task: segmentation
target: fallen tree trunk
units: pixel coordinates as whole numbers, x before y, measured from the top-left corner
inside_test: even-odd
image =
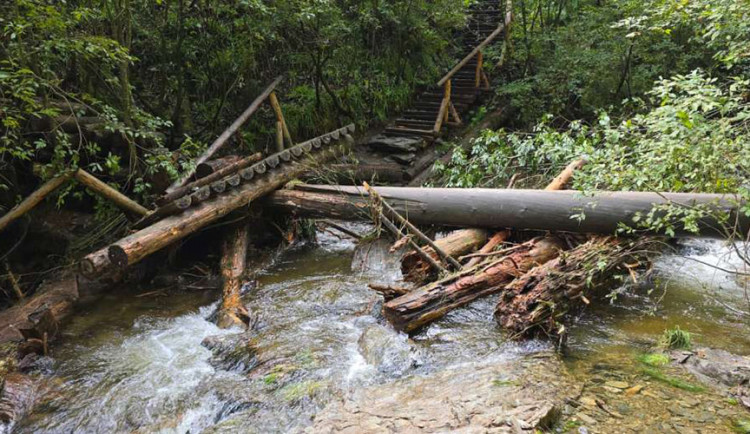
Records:
[[[146,215],[151,211],[129,198],[110,186],[84,170],[78,169],[75,173],[75,179],[95,193],[112,202],[121,209],[132,215],[141,217]]]
[[[737,222],[737,236],[746,236],[750,227],[750,217],[736,214],[738,199],[732,195],[679,193],[622,192],[597,192],[587,196],[575,191],[426,188],[396,187],[379,187],[378,192],[392,206],[414,224],[428,224],[457,227],[472,227],[492,229],[505,228],[545,230],[585,233],[614,234],[622,224],[633,225],[633,217],[638,213],[646,215],[656,205],[674,204],[690,208],[705,206],[730,213],[729,222]],[[299,215],[355,220],[369,219],[369,215],[361,211],[369,204],[366,191],[356,186],[319,186],[303,185],[296,188],[305,192],[295,194],[283,193],[269,198],[269,204],[280,209],[293,210]],[[674,236],[728,237],[720,222],[709,216],[697,222],[701,232],[697,234],[685,230],[677,224]],[[312,205],[327,193],[323,203]]]
[[[482,229],[465,229],[452,232],[440,239],[433,241],[444,253],[450,256],[455,257],[474,251],[487,241],[487,232]],[[415,252],[411,251],[404,255],[401,262],[401,270],[404,277],[404,280],[420,284],[430,279],[436,277],[434,271],[426,261]],[[438,255],[433,248],[427,246],[422,249],[430,256],[436,260],[440,259]]]
[[[559,257],[532,269],[506,286],[495,309],[495,318],[500,325],[514,333],[515,338],[542,335],[550,336],[563,334],[562,316],[586,306],[592,298],[601,295],[602,289],[609,288],[607,284],[613,281],[615,275],[629,276],[636,283],[634,268],[646,266],[659,250],[660,243],[652,238],[645,238],[637,240],[628,240],[611,237],[594,237],[589,241],[561,254]]]
[[[19,352],[21,357],[30,353],[42,354],[46,351],[47,343],[53,340],[58,334],[61,321],[70,315],[73,311],[74,306],[80,298],[100,290],[103,286],[72,275],[66,275],[59,278],[45,282],[37,289],[35,294],[13,306],[0,312],[0,344],[11,342],[19,343]]]
[[[249,322],[249,315],[242,303],[240,298],[242,283],[242,278],[245,272],[248,243],[248,223],[242,220],[227,231],[222,250],[221,270],[223,281],[223,288],[221,304],[217,313],[216,323],[221,328],[229,328],[233,326],[246,326]]]
[[[310,169],[312,163],[326,161],[336,154],[336,146],[329,148],[297,160],[292,160],[230,191],[204,201],[180,214],[169,216],[102,249],[86,256],[81,262],[81,272],[88,276],[97,276],[110,268],[123,269],[168,245],[185,237],[234,210],[244,206],[257,199],[279,188],[291,180]],[[102,251],[106,251],[109,261],[101,261]]]
[[[0,231],[4,230],[11,223],[35,207],[40,202],[59,187],[73,177],[75,172],[71,171],[53,178],[48,181],[0,218]]]
[[[514,278],[521,275],[536,265],[544,263],[558,255],[562,245],[554,236],[545,238],[536,238],[520,245],[507,256],[448,277],[417,289],[385,303],[383,310],[385,316],[397,330],[412,332],[444,315],[451,310],[464,305],[478,298],[499,291]]]

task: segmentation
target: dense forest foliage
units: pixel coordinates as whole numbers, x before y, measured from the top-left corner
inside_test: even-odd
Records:
[[[582,190],[619,190],[733,193],[746,200],[750,195],[750,4],[742,1],[674,1],[652,0],[584,3],[522,2],[517,6],[516,51],[509,83],[496,87],[497,101],[509,101],[514,110],[513,126],[497,131],[485,131],[469,151],[457,147],[449,164],[437,165],[441,184],[457,187],[485,186],[504,187],[515,173],[556,173],[571,161],[584,156],[589,162],[574,177],[574,188]],[[657,212],[639,218],[636,227],[643,225],[673,233],[676,224],[697,232],[696,220],[708,210],[675,208],[660,216]],[[540,186],[540,176],[528,176],[526,187]],[[750,215],[747,205],[741,211]]]
[[[190,164],[190,160],[225,127],[277,76],[284,75],[279,96],[290,128],[295,137],[304,138],[354,120],[361,125],[382,120],[400,109],[417,86],[436,77],[452,60],[452,34],[465,23],[464,0],[344,1],[258,1],[134,0],[66,1],[11,0],[0,6],[0,82],[2,137],[0,144],[1,186],[6,191],[2,206],[7,209],[33,187],[35,177],[48,178],[69,167],[83,167],[143,201]],[[263,150],[271,145],[274,125],[271,109],[266,109],[248,122],[237,141],[241,150]],[[81,196],[82,188],[72,193]]]

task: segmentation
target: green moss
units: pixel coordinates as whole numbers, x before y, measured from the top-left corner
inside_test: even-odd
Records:
[[[651,378],[664,383],[668,384],[673,387],[692,392],[702,392],[706,389],[699,385],[695,385],[675,377],[669,376],[654,368],[644,368],[642,372]]]
[[[734,421],[734,422],[732,426],[733,431],[734,431],[741,434],[750,434],[750,420],[746,419],[741,419]]]
[[[284,387],[279,391],[283,399],[290,402],[299,400],[313,395],[322,387],[322,383],[317,381],[304,381],[297,383],[291,384]]]
[[[278,374],[276,373],[272,373],[267,375],[266,375],[263,380],[265,384],[269,385],[274,384],[278,381]]]
[[[516,385],[516,382],[511,380],[496,379],[492,381],[492,385],[498,387],[505,387],[509,386]]]
[[[735,406],[739,405],[739,401],[735,398],[733,397],[729,397],[731,398],[727,398],[727,403],[730,405]]]
[[[578,420],[572,420],[572,419],[567,421],[562,425],[561,429],[563,433],[569,432],[574,430],[583,424],[582,423],[582,422]]]
[[[678,326],[673,329],[668,329],[664,331],[661,342],[662,347],[669,349],[691,349],[691,335],[689,332],[681,330],[679,326]]]
[[[649,366],[656,367],[664,366],[669,364],[670,360],[668,356],[662,353],[649,353],[645,354],[641,354],[636,358],[642,363]]]

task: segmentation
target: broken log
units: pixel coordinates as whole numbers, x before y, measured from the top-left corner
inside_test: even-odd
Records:
[[[226,167],[236,163],[242,159],[239,155],[229,155],[223,157],[217,158],[203,162],[196,167],[195,174],[196,178],[200,179],[208,176]]]
[[[244,219],[235,224],[227,231],[222,249],[221,270],[223,281],[223,287],[221,303],[217,313],[216,324],[221,328],[229,328],[233,326],[247,326],[249,322],[249,315],[241,301],[242,278],[245,271],[249,232],[248,224]]]
[[[84,170],[78,169],[75,173],[75,179],[93,192],[115,204],[119,208],[131,214],[142,217],[149,214],[149,210],[126,196],[115,189]]]
[[[628,240],[611,237],[594,237],[589,241],[563,253],[559,257],[532,269],[505,286],[495,310],[495,319],[503,327],[512,332],[515,338],[534,336],[551,336],[563,334],[562,316],[581,309],[595,297],[601,296],[616,274],[628,276],[636,283],[634,268],[647,266],[654,255],[658,253],[661,243],[651,238],[643,238],[636,240]]]
[[[367,286],[373,290],[380,293],[383,297],[386,302],[399,297],[406,294],[411,291],[412,288],[393,285],[384,285],[371,283]]]
[[[617,192],[596,192],[586,195],[576,191],[426,188],[396,187],[379,187],[378,192],[392,206],[415,224],[494,229],[506,228],[561,231],[580,233],[614,234],[622,224],[633,225],[633,218],[637,213],[648,214],[655,205],[673,204],[691,208],[702,205],[729,213],[729,222],[736,222],[738,236],[744,237],[750,228],[750,217],[737,214],[739,198],[732,195],[687,193]],[[268,203],[280,209],[294,210],[298,215],[308,217],[305,207],[310,207],[310,214],[318,217],[335,216],[339,219],[352,220],[363,220],[362,208],[368,205],[367,191],[356,186],[327,186],[297,185],[296,189],[318,194],[296,201],[301,197],[287,194],[282,198],[270,197]],[[675,236],[724,237],[728,235],[714,218],[706,217],[699,221],[700,234],[692,233],[679,226],[675,227]],[[309,206],[325,194],[345,200],[325,199],[325,206]]]
[[[493,235],[487,243],[477,252],[477,256],[472,257],[464,266],[464,268],[470,268],[476,265],[483,260],[483,255],[489,254],[498,246],[505,242],[510,235],[510,231],[499,231]]]
[[[572,178],[576,170],[580,169],[587,162],[584,158],[571,162],[557,177],[556,176],[550,184],[545,187],[545,190],[548,191],[563,190]]]
[[[259,152],[241,159],[216,171],[211,174],[201,178],[194,182],[179,188],[161,197],[157,202],[160,205],[166,204],[183,196],[205,185],[207,185],[233,174],[261,160],[262,156]],[[228,181],[231,185],[235,186],[239,183],[234,184]]]
[[[455,257],[460,256],[475,250],[487,241],[487,234],[486,230],[480,229],[464,229],[452,232],[440,239],[435,240],[434,243],[447,254]],[[413,252],[409,252],[401,259],[401,270],[405,280],[419,284],[435,277],[427,263],[419,256]],[[435,259],[439,259],[437,253],[430,247],[424,247],[425,252]]]
[[[444,315],[451,310],[464,305],[476,299],[499,291],[514,278],[521,275],[536,265],[544,263],[557,256],[562,248],[562,243],[554,237],[533,239],[523,244],[511,254],[487,264],[481,264],[474,268],[466,270],[417,289],[385,303],[383,310],[385,317],[398,331],[413,332]]]
[[[287,162],[281,167],[221,195],[209,199],[176,215],[169,216],[104,248],[85,257],[82,261],[80,271],[88,276],[95,276],[106,269],[107,265],[95,261],[101,256],[101,250],[106,250],[111,264],[117,269],[122,269],[138,262],[147,256],[170,244],[187,236],[236,209],[240,208],[280,187],[310,169],[312,163],[318,163],[328,160],[336,154],[338,146],[330,146],[329,148],[312,154],[305,158]]]
[[[63,184],[73,177],[75,171],[70,171],[53,178],[49,180],[18,204],[0,218],[0,232],[4,230],[11,223],[32,209],[49,195]]]

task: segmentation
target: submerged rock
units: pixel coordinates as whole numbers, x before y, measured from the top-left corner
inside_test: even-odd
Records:
[[[408,337],[404,334],[400,334],[391,329],[379,324],[373,324],[363,332],[358,341],[359,350],[366,362],[374,367],[380,372],[388,375],[397,376],[401,376],[411,368],[419,365],[419,356],[408,342]]]
[[[459,431],[464,433],[507,432],[532,432],[537,428],[549,427],[558,419],[564,401],[580,394],[580,388],[567,373],[558,358],[553,353],[499,362],[487,366],[465,365],[441,371],[428,376],[412,376],[387,384],[369,387],[356,392],[354,396],[330,404],[318,413],[312,426],[304,432],[315,433],[438,432]]]

